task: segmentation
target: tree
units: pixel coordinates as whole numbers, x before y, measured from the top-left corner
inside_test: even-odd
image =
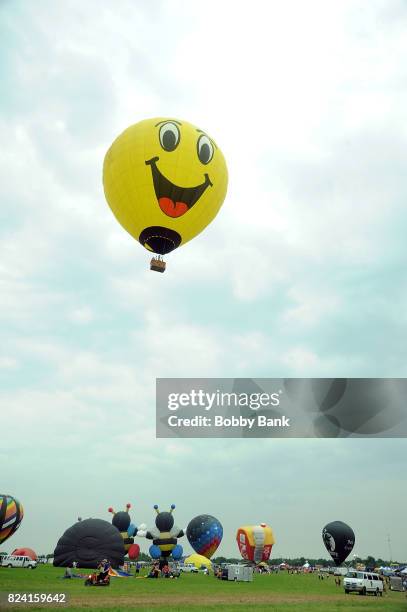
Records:
[[[371,557],[370,555],[366,557],[365,562],[366,567],[372,568],[376,567],[376,560],[372,555]]]
[[[218,565],[222,563],[226,563],[227,562],[227,558],[222,556],[220,556],[213,559],[212,562]]]

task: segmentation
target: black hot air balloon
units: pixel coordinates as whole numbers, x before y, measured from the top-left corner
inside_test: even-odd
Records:
[[[54,566],[70,566],[75,560],[79,567],[88,568],[96,568],[101,561],[105,558],[110,562],[113,567],[117,567],[123,564],[125,551],[122,537],[116,527],[104,520],[89,518],[78,522],[66,530],[59,540],[54,552]]]
[[[351,552],[354,546],[355,540],[355,535],[351,527],[341,521],[335,521],[328,524],[323,528],[322,535],[323,541],[326,548],[330,554],[336,566],[340,566],[345,560]]]

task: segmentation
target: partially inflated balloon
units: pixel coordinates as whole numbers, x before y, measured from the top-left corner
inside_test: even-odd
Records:
[[[210,515],[199,515],[191,520],[187,527],[186,533],[188,540],[192,547],[199,555],[203,555],[209,559],[216,551],[223,537],[223,528],[220,522],[214,517]]]
[[[325,547],[330,554],[335,564],[339,566],[343,563],[353,549],[355,541],[355,535],[351,527],[340,521],[334,521],[325,526],[322,532],[322,536]]]
[[[190,563],[194,564],[197,569],[202,569],[200,568],[205,567],[209,569],[212,569],[212,564],[210,560],[205,556],[197,554],[193,554],[185,558],[185,563]]]
[[[244,559],[257,563],[268,560],[270,556],[273,544],[275,543],[274,536],[271,528],[264,523],[259,525],[243,526],[238,529],[236,537],[240,553]]]
[[[17,530],[20,525],[24,515],[23,505],[20,502],[10,495],[0,494],[0,544],[9,538]]]
[[[78,562],[79,567],[88,568],[96,568],[104,558],[108,559],[113,567],[117,567],[123,564],[125,551],[122,538],[117,528],[112,525],[108,522],[100,519],[95,519],[89,518],[76,523],[65,531],[59,540],[54,552],[54,566],[71,566],[74,561]]]
[[[20,556],[26,556],[35,561],[38,559],[36,552],[33,549],[29,548],[19,548],[14,550],[13,550],[11,554],[13,555]]]
[[[164,255],[195,237],[213,220],[221,206],[226,194],[228,178],[225,160],[222,153],[215,143],[206,133],[187,122],[174,119],[156,118],[144,120],[129,127],[113,142],[105,157],[103,171],[103,180],[105,195],[109,205],[120,224],[150,252]]]

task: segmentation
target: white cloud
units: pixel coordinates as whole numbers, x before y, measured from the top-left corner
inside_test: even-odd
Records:
[[[76,513],[101,514],[107,497],[134,494],[139,500],[138,516],[151,514],[150,497],[171,503],[174,492],[181,501],[180,517],[186,521],[206,505],[214,507],[228,526],[224,548],[232,554],[235,522],[271,517],[284,553],[300,554],[298,542],[318,553],[313,534],[286,530],[288,516],[293,521],[298,508],[319,507],[312,524],[319,533],[321,517],[337,510],[336,482],[326,483],[326,473],[335,473],[338,463],[364,456],[359,445],[308,443],[269,445],[267,440],[164,441],[154,439],[155,376],[254,376],[258,372],[279,375],[369,375],[375,367],[404,375],[405,297],[400,281],[405,267],[405,175],[406,131],[403,127],[406,102],[404,82],[407,42],[396,5],[374,1],[362,9],[357,3],[295,2],[184,2],[173,0],[149,5],[123,0],[117,12],[110,2],[72,2],[64,12],[52,1],[14,14],[11,3],[3,13],[12,43],[6,49],[9,67],[0,126],[0,177],[4,204],[1,215],[0,271],[3,356],[0,365],[7,384],[2,394],[2,423],[11,449],[18,443],[34,455],[29,471],[21,453],[9,452],[5,486],[18,488],[31,506],[26,523],[39,529],[20,531],[50,545]],[[104,151],[126,126],[142,118],[161,114],[188,119],[209,131],[225,152],[230,172],[229,195],[215,222],[196,240],[170,255],[165,276],[148,271],[149,255],[119,226],[104,200],[101,173]],[[46,537],[33,481],[39,482],[45,504],[55,495],[65,503]],[[355,508],[339,507],[364,528],[366,516],[358,513],[369,498],[369,491],[350,490]],[[272,487],[264,487],[261,465],[277,465]],[[109,488],[89,476],[102,463],[107,469]],[[392,482],[385,497],[401,508],[402,494]],[[298,464],[307,475],[292,488],[292,474]],[[242,501],[240,488],[250,481],[251,495]],[[368,532],[363,533],[360,544],[368,549]],[[383,487],[390,481],[383,467]],[[322,481],[326,495],[318,497]]]
[[[2,358],[0,355],[0,369],[4,369],[6,370],[10,369],[13,370],[17,368],[18,368],[18,362],[15,358],[11,357],[3,356]]]
[[[75,309],[70,313],[70,317],[75,323],[82,324],[86,324],[91,322],[94,318],[94,314],[92,310],[89,306],[83,306]]]
[[[287,327],[295,325],[302,329],[312,326],[318,326],[324,319],[328,318],[332,320],[342,305],[341,298],[337,291],[334,287],[325,288],[320,286],[319,284],[314,287],[310,286],[305,287],[297,284],[288,292],[288,297],[296,304],[291,308],[287,308],[282,318]]]

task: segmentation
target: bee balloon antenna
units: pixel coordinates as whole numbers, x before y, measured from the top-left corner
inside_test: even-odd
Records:
[[[108,510],[108,512],[112,513],[114,515],[116,514],[113,508],[111,507],[109,507]]]
[[[155,509],[157,514],[159,514],[159,511],[158,506],[156,503],[154,506],[154,510]]]
[[[175,508],[175,504],[171,504],[170,514],[171,513],[172,513]]]

